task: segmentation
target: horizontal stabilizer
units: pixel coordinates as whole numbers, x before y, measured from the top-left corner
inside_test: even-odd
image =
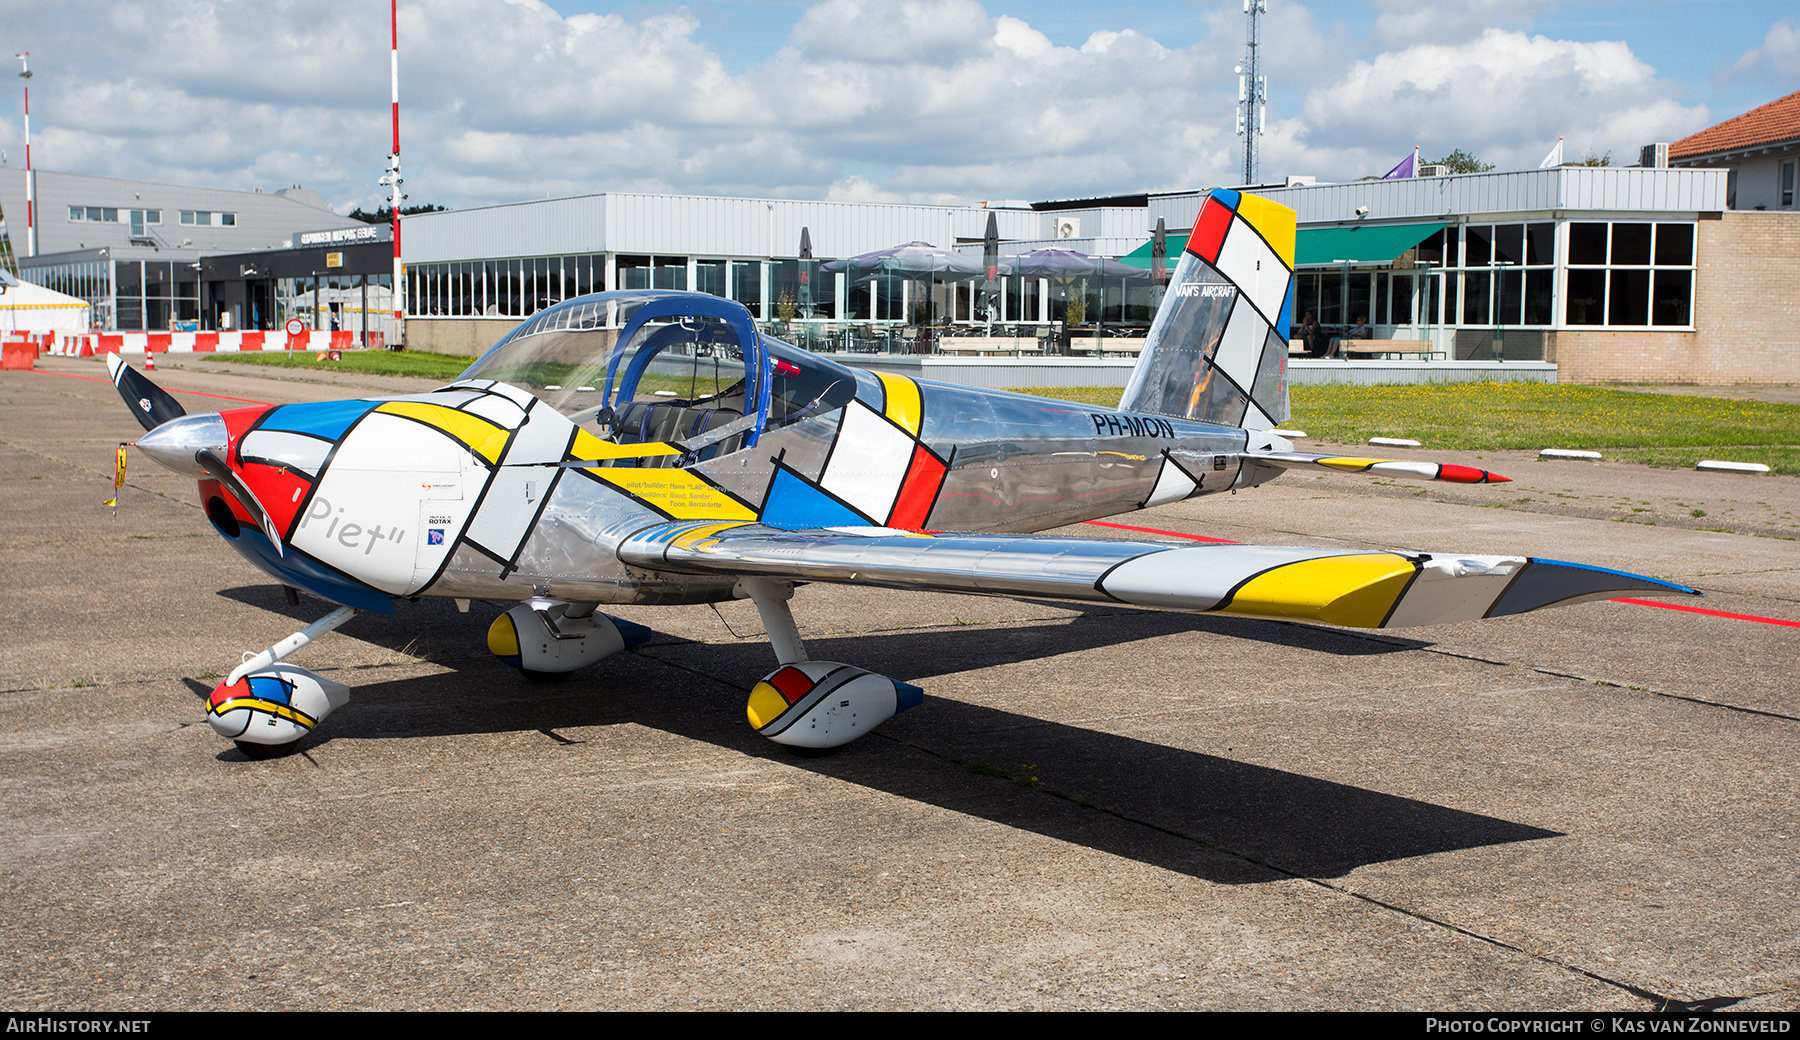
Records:
[[[1269,464],[1286,469],[1315,465],[1342,472],[1475,484],[1510,482],[1511,478],[1477,468],[1455,464],[1334,455],[1322,455],[1286,452],[1246,454],[1245,460]]]
[[[1614,596],[1698,596],[1698,590],[1652,578],[1594,567],[1529,558],[1214,544],[1201,545],[972,534],[925,535],[868,527],[783,531],[757,524],[675,523],[648,528],[627,539],[617,551],[623,561],[637,567],[693,574],[757,576],[978,594],[1049,596],[1176,610],[1310,621],[1364,628],[1408,627],[1479,619]]]

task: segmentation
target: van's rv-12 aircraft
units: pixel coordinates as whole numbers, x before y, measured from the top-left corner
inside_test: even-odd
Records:
[[[1275,431],[1288,416],[1286,366],[1294,284],[1295,212],[1252,195],[1218,189],[1204,203],[1117,410],[853,370],[762,335],[739,303],[693,292],[623,291],[580,297],[540,311],[503,338],[452,384],[429,393],[187,414],[165,391],[111,355],[114,383],[147,430],[136,446],[169,468],[199,477],[199,496],[214,527],[237,551],[278,581],[341,605],[335,612],[237,666],[209,697],[209,723],[253,758],[284,754],[348,697],[347,688],[282,660],[359,611],[394,612],[396,601],[426,596],[520,600],[489,628],[490,650],[531,676],[566,674],[649,638],[649,630],[596,608],[754,600],[779,665],[752,688],[748,721],[771,740],[802,749],[840,746],[922,700],[921,689],[850,665],[809,659],[788,608],[796,583],[828,582],[991,595],[1017,595],[1382,628],[1471,620],[1614,596],[1698,596],[1696,589],[1582,564],[1509,556],[1033,537],[1030,533],[1259,484],[1295,466],[1479,484],[1507,478],[1464,466],[1299,453]]]

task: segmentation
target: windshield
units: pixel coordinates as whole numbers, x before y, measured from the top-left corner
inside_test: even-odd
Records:
[[[634,291],[597,294],[573,300],[535,315],[494,346],[458,378],[501,381],[528,391],[577,423],[593,423],[601,434],[623,442],[704,440],[730,450],[755,443],[762,430],[840,406],[855,394],[855,376],[847,369],[756,333],[747,311],[735,302],[699,293]]]

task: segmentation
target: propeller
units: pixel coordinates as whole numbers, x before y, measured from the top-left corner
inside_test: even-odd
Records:
[[[253,517],[280,556],[286,555],[278,527],[256,495],[228,465],[224,454],[229,451],[229,439],[223,419],[216,413],[189,415],[172,396],[125,363],[116,353],[106,355],[112,381],[147,432],[136,445],[161,463],[179,472],[202,473],[222,484]]]
[[[112,380],[123,398],[146,431],[152,430],[166,422],[183,416],[187,413],[172,396],[126,364],[117,353],[108,353],[107,362]]]

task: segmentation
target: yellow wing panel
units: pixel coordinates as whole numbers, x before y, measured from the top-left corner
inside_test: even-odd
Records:
[[[1245,582],[1220,612],[1253,616],[1313,620],[1341,626],[1379,628],[1418,570],[1413,560],[1393,553],[1372,553],[1301,561],[1273,568]]]

